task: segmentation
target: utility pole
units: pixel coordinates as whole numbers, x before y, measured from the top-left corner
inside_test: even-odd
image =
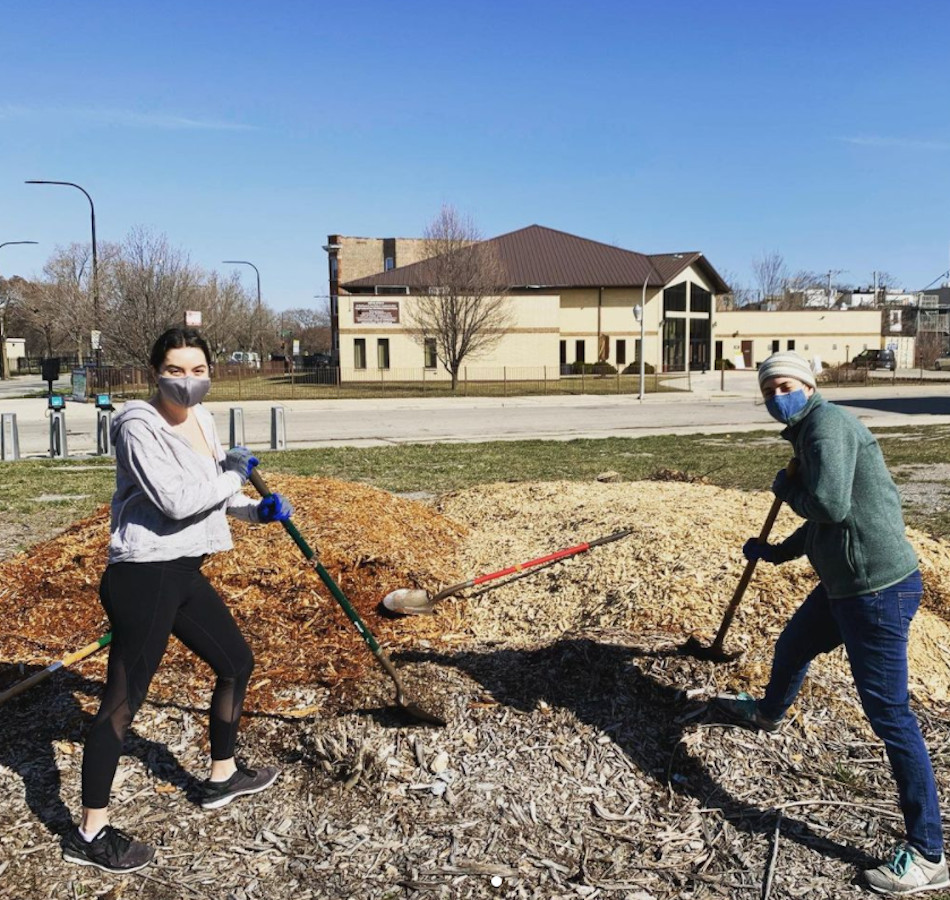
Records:
[[[847,270],[829,270],[827,274],[828,282],[828,308],[834,308],[834,297],[835,295],[832,286],[832,279],[833,277],[846,271]]]

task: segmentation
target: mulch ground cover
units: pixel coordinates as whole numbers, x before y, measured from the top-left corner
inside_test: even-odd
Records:
[[[761,527],[772,496],[724,490],[667,472],[659,482],[493,484],[444,496],[430,506],[338,480],[272,476],[272,487],[293,499],[296,524],[403,672],[414,700],[448,719],[446,729],[412,727],[392,706],[393,686],[281,527],[234,524],[235,550],[207,561],[205,569],[232,608],[258,659],[240,743],[251,761],[278,761],[283,775],[271,791],[208,814],[194,804],[194,786],[206,773],[205,707],[210,689],[208,670],[174,642],[131,733],[114,789],[113,821],[159,848],[156,865],[118,879],[66,864],[59,857],[59,837],[77,811],[82,738],[102,686],[104,652],[53,678],[0,709],[0,896],[24,898],[398,898],[446,897],[617,898],[863,896],[854,872],[874,862],[903,832],[884,752],[863,719],[841,650],[818,659],[785,727],[775,735],[756,734],[718,722],[705,701],[717,691],[763,687],[776,633],[815,580],[806,563],[758,567],[726,644],[746,652],[729,666],[699,661],[678,652],[691,631],[710,642],[744,566],[739,547]],[[96,597],[109,530],[105,510],[0,566],[0,690],[108,629]],[[950,546],[914,532],[927,590],[911,639],[911,692],[936,768],[944,809],[949,798]],[[622,529],[631,536],[570,560],[440,602],[433,616],[391,619],[379,615],[378,600],[397,586],[430,589]],[[784,510],[773,534],[787,534],[797,522]]]

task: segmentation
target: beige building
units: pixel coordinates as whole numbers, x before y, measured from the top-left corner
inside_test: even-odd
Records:
[[[519,378],[518,369],[534,371],[523,376],[534,378],[540,368],[551,378],[582,364],[604,362],[620,370],[637,371],[642,334],[645,364],[668,372],[711,367],[712,323],[715,295],[729,288],[701,252],[644,255],[536,225],[489,240],[510,287],[506,301],[512,323],[489,355],[466,359],[464,377],[472,379]],[[449,377],[436,362],[431,342],[415,338],[407,326],[418,298],[434,290],[425,260],[402,264],[407,255],[421,252],[421,242],[402,239],[349,238],[333,234],[328,243],[334,347],[343,380],[380,377],[401,380]],[[642,324],[634,316],[634,307],[644,307]],[[356,272],[375,265],[377,272],[360,276]],[[390,259],[395,263],[388,270],[378,265]],[[396,251],[394,257],[385,255],[387,245]]]
[[[826,366],[849,361],[864,349],[887,347],[890,342],[882,336],[882,310],[868,309],[837,310],[807,309],[789,311],[738,310],[717,312],[714,323],[715,357],[724,359],[738,368],[753,368],[774,352],[792,350],[810,360],[817,358]],[[907,341],[894,338],[894,350]],[[913,347],[908,351],[913,359]],[[899,354],[898,365],[902,364]]]
[[[621,372],[638,372],[641,349],[647,371],[674,372],[707,370],[721,360],[738,367],[753,368],[774,351],[794,350],[827,366],[848,361],[866,348],[892,347],[897,353],[899,366],[914,364],[913,338],[883,330],[880,309],[807,309],[791,311],[716,310],[716,296],[730,289],[700,252],[646,255],[535,225],[489,240],[510,287],[506,302],[511,324],[488,354],[468,357],[460,376],[468,380],[554,378],[580,370],[580,364],[605,363]],[[418,299],[435,291],[432,264],[426,265],[423,240],[355,238],[332,235],[325,249],[329,254],[334,353],[343,380],[438,380],[450,377],[435,357],[434,342],[408,328]],[[642,323],[634,314],[642,306]]]

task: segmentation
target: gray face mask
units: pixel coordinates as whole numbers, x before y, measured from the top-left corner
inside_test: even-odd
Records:
[[[157,382],[158,391],[165,400],[176,405],[184,407],[191,407],[200,403],[209,392],[211,385],[211,378],[200,378],[193,376],[175,377],[160,375]]]

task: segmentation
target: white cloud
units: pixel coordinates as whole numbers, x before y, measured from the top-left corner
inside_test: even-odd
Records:
[[[885,148],[895,148],[913,150],[934,150],[941,151],[950,150],[950,142],[898,137],[872,136],[854,136],[838,138],[843,142],[859,146]]]
[[[34,108],[11,105],[0,105],[0,120],[11,119],[60,122],[67,120],[80,123],[136,128],[171,130],[196,130],[239,131],[254,130],[255,126],[238,123],[207,119],[197,119],[161,112],[138,112],[129,110],[84,108]]]

